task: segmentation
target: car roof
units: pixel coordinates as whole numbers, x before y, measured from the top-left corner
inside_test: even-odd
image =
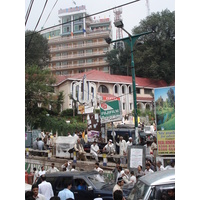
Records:
[[[165,170],[157,172],[152,173],[141,177],[139,180],[140,180],[146,184],[149,185],[160,185],[164,184],[175,183],[175,169],[168,169],[170,170]]]
[[[93,170],[94,171],[65,171],[61,172],[47,173],[44,175],[47,177],[51,177],[66,176],[78,176],[76,175],[81,176],[88,175],[86,176],[91,175],[98,174],[98,172]]]

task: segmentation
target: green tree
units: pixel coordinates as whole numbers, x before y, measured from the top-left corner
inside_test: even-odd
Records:
[[[50,58],[50,54],[48,46],[48,40],[45,38],[39,33],[33,31],[27,30],[25,33],[25,66],[28,67],[34,65],[36,65],[40,67],[41,68],[45,67],[48,63]]]
[[[175,103],[175,97],[174,90],[171,88],[170,88],[167,93],[168,97],[168,104],[171,106],[169,107],[174,107]]]
[[[38,103],[41,103],[43,107],[47,106],[53,99],[52,100],[52,95],[50,95],[52,91],[52,84],[55,83],[55,78],[50,72],[48,69],[42,70],[37,66],[33,65],[33,66],[26,68],[25,69],[25,106],[26,124],[28,123],[31,127],[35,124],[34,123],[38,122],[38,117],[40,112],[41,113],[41,107],[38,106]],[[47,112],[44,112],[44,116]]]
[[[152,14],[145,19],[141,21],[139,27],[134,27],[132,31],[133,35],[139,33],[146,32],[147,30],[151,30],[153,26],[157,25],[157,32],[153,34],[146,35],[139,38],[139,40],[144,42],[144,44],[137,47],[134,53],[135,68],[136,76],[143,77],[147,77],[155,79],[162,79],[169,83],[175,79],[175,43],[174,39],[175,35],[175,11],[171,12],[166,9],[166,10]]]

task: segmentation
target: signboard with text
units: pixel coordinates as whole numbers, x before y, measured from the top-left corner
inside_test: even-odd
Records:
[[[175,131],[157,131],[157,139],[158,155],[175,155]]]
[[[120,101],[116,100],[111,101],[105,102],[100,104],[100,111],[101,123],[106,123],[115,121],[119,121],[122,120],[122,114],[121,105]]]
[[[158,88],[154,89],[154,95],[156,111],[157,141],[157,147],[158,155],[175,155],[175,86],[172,86],[168,87]]]

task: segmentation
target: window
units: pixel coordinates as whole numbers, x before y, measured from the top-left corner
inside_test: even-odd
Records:
[[[87,40],[87,44],[90,44],[94,41],[91,40]]]
[[[118,86],[116,84],[114,88],[115,93],[118,93]]]
[[[110,71],[109,70],[109,68],[107,67],[103,67],[103,71],[106,72]]]
[[[124,94],[125,93],[124,88],[124,86],[122,86],[122,94]]]
[[[140,94],[140,88],[136,88],[136,93],[139,94]]]
[[[83,64],[84,62],[84,60],[78,60],[79,65],[80,64]]]
[[[74,25],[74,31],[82,31],[83,27],[82,25]]]
[[[87,63],[92,63],[94,61],[91,59],[87,59]]]
[[[152,94],[152,89],[144,89],[144,94]]]
[[[88,49],[87,48],[86,53],[92,53],[94,51],[92,49]]]
[[[133,109],[132,104],[131,102],[130,104],[130,110],[132,110]]]
[[[98,91],[98,92],[103,93],[109,93],[108,88],[104,85],[100,85]]]
[[[129,87],[129,94],[133,93],[132,92],[132,87]]]
[[[123,110],[125,110],[125,103],[123,103]]]

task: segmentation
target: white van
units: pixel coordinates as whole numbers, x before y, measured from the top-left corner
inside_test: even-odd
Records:
[[[141,177],[135,185],[133,189],[131,191],[127,199],[128,200],[161,200],[168,199],[171,194],[170,199],[175,199],[175,169],[171,169],[167,170],[161,171],[146,175]],[[174,198],[172,197],[173,195],[174,197]]]

